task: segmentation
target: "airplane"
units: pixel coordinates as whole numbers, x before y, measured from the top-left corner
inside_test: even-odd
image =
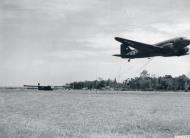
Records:
[[[39,82],[37,86],[35,85],[24,85],[24,87],[26,87],[28,89],[34,89],[43,90],[50,91],[54,89],[50,86],[41,86]]]
[[[187,39],[183,37],[179,37],[168,40],[154,44],[147,44],[131,40],[118,37],[115,37],[115,40],[121,43],[120,48],[120,54],[116,54],[112,56],[115,56],[123,58],[128,58],[128,62],[130,62],[130,59],[141,58],[146,58],[150,59],[151,57],[160,56],[164,57],[179,56],[188,55],[189,48],[186,47],[190,44],[190,39]]]
[[[51,85],[45,86],[41,86],[39,82],[38,85],[24,85],[24,87],[26,87],[28,89],[35,89],[47,91],[50,91],[58,89],[69,89],[69,86],[65,85],[67,86],[62,85],[64,86],[49,86]]]

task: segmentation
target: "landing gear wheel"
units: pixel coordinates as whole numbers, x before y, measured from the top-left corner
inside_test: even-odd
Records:
[[[130,62],[130,59],[128,59],[128,62]]]

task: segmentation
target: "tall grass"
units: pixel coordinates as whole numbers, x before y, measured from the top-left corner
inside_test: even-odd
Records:
[[[12,90],[6,91],[1,90],[0,95],[0,138],[37,138],[35,137],[44,138],[73,138],[77,137],[82,138],[172,138],[176,135],[181,135],[190,134],[190,93],[165,93],[127,92],[123,93],[121,92],[109,93],[103,92],[94,93],[90,92],[56,91],[51,92],[35,91],[16,91]]]

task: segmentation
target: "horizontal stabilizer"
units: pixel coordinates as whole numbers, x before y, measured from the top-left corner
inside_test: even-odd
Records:
[[[123,55],[117,54],[112,55],[114,56],[121,57]]]

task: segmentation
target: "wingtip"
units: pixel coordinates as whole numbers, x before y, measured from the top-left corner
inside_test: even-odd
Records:
[[[123,43],[125,39],[119,37],[115,37],[115,40],[119,42]]]
[[[121,38],[118,37],[113,38],[117,41]]]

